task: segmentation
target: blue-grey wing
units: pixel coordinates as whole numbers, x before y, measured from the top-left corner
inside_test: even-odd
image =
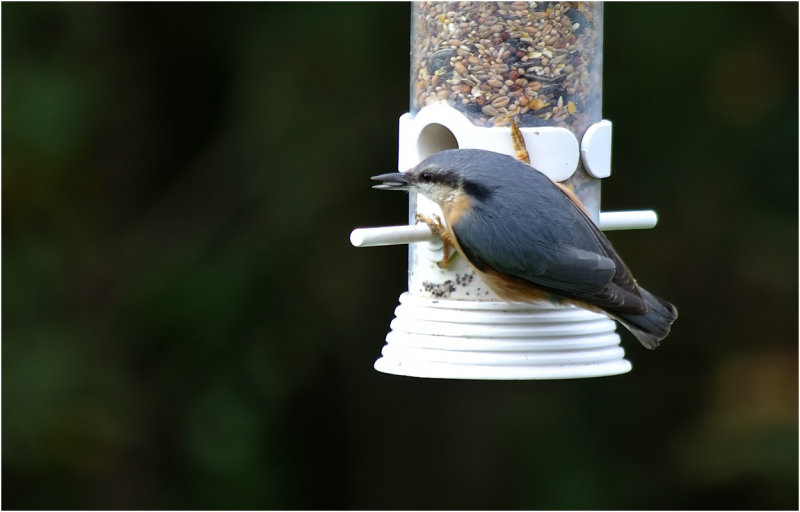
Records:
[[[559,189],[550,183],[554,189],[548,193],[525,198],[505,197],[505,201],[494,201],[490,207],[478,203],[456,223],[452,228],[466,258],[479,269],[490,267],[502,273],[516,277],[557,295],[589,303],[606,310],[625,312],[646,312],[646,305],[632,276],[611,245],[590,218]],[[527,205],[515,209],[512,205]]]

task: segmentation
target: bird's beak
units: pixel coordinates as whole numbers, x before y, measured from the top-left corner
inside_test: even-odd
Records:
[[[411,189],[411,186],[403,173],[396,172],[398,173],[391,173],[374,176],[370,178],[376,181],[380,181],[384,182],[373,186],[374,189],[389,190],[402,190],[407,191]]]

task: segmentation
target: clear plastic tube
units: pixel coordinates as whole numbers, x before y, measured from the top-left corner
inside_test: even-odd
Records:
[[[410,114],[415,117],[422,108],[437,103],[445,103],[460,112],[478,129],[508,126],[512,118],[521,127],[553,126],[569,129],[579,142],[590,125],[602,120],[602,3],[564,2],[417,2],[412,7]],[[465,289],[463,276],[471,276],[471,269],[457,257],[448,273],[429,268],[430,251],[411,245],[409,251],[409,291],[423,296],[469,300],[498,300],[481,282],[466,280],[469,285]],[[600,180],[590,176],[579,161],[576,171],[563,183],[572,188],[596,220],[600,215]],[[412,223],[420,208],[413,193],[410,205]]]
[[[466,2],[457,4],[441,2],[420,2],[413,4],[411,85],[411,114],[433,102],[444,101],[463,112],[477,126],[507,126],[511,117],[516,117],[519,126],[561,126],[572,130],[579,139],[589,125],[601,119],[602,78],[602,2]]]
[[[412,115],[431,103],[444,102],[464,113],[476,127],[508,126],[512,117],[520,127],[540,126],[567,127],[580,141],[588,126],[602,119],[602,49],[603,7],[601,2],[415,2],[412,9],[412,34],[410,108]],[[599,211],[600,183],[580,167],[567,182],[590,210]]]

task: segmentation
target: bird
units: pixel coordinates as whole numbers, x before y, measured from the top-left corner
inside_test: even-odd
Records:
[[[555,182],[533,167],[510,156],[486,150],[461,148],[438,151],[407,171],[377,175],[370,179],[381,182],[372,188],[417,192],[438,204],[445,219],[426,220],[438,236],[463,256],[483,282],[503,300],[514,302],[570,304],[604,314],[619,322],[646,348],[654,349],[666,338],[678,314],[677,308],[669,302],[652,294],[639,285],[610,242],[591,219],[581,202],[568,188]]]

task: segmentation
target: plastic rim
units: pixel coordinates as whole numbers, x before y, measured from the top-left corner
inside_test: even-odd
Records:
[[[414,296],[403,293],[380,359],[375,362],[375,369],[381,372],[407,376],[458,379],[560,379],[594,377],[623,374],[631,370],[631,365],[624,357],[615,323],[603,315],[575,307],[550,304],[537,304],[443,300]]]

